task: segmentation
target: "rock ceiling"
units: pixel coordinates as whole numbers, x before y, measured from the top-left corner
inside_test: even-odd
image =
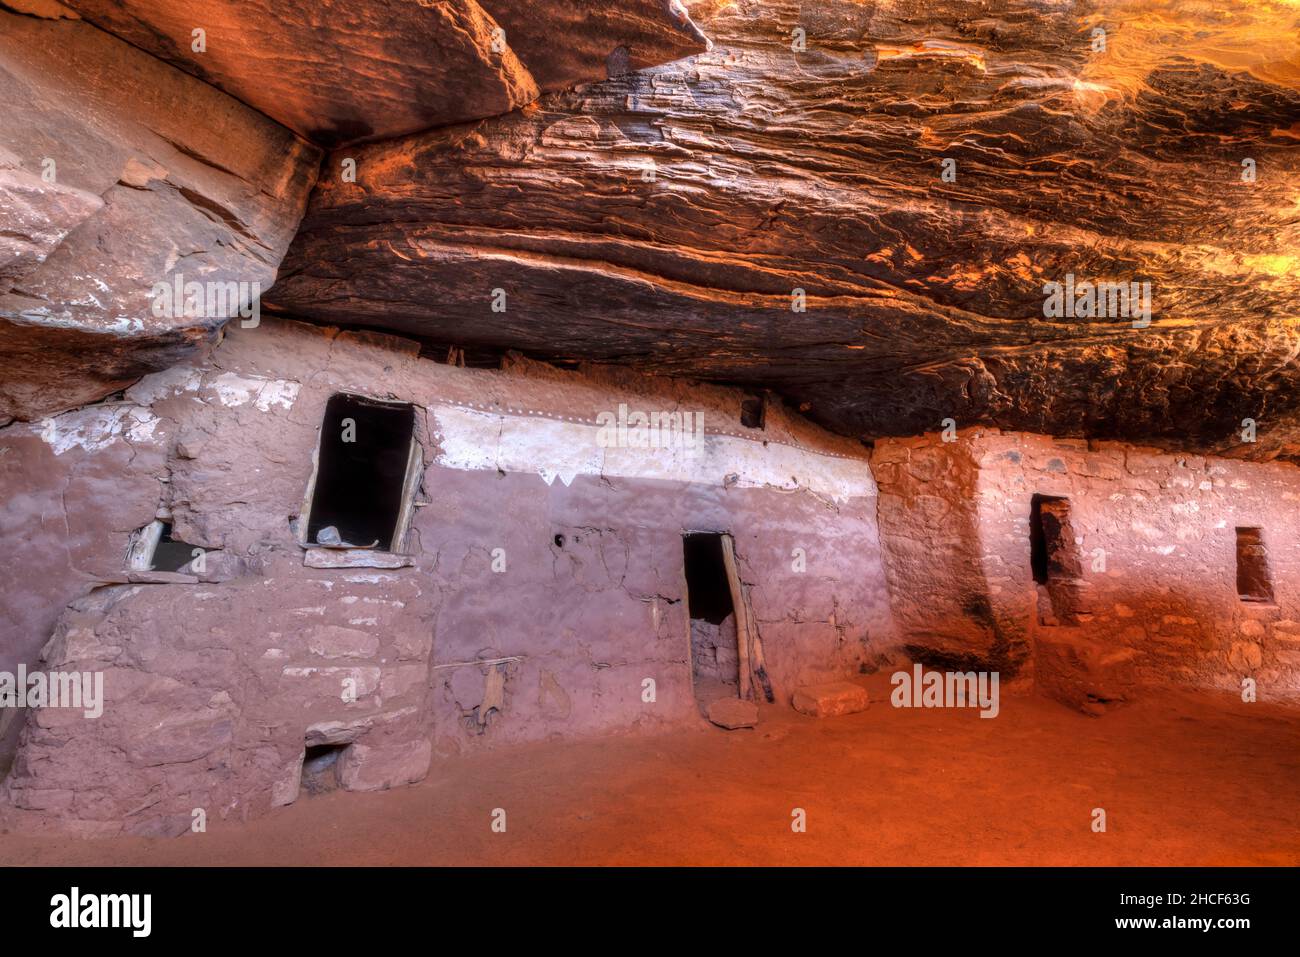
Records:
[[[358,153],[358,183],[323,176],[271,297],[283,309],[324,321],[374,324],[440,339],[518,347],[534,353],[627,362],[661,372],[771,386],[835,431],[866,436],[937,430],[942,420],[1223,448],[1249,416],[1265,434],[1300,403],[1300,93],[1300,5],[1145,2],[1088,8],[1039,0],[803,4],[744,0],[691,11],[715,45],[711,52],[542,101],[534,110],[372,146]],[[1152,320],[1045,318],[1043,286],[1072,274],[1078,281],[1151,282]],[[506,312],[492,311],[492,289],[506,290]],[[1106,51],[1093,52],[1092,27],[1105,29]],[[807,34],[806,51],[790,49],[797,26]],[[792,311],[794,289],[806,292],[806,312]],[[1255,181],[1243,182],[1243,159],[1253,159]],[[944,158],[955,160],[955,179],[943,179]]]
[[[265,300],[272,309],[319,322],[387,328],[434,342],[524,351],[543,358],[621,362],[654,372],[768,387],[832,430],[865,438],[938,429],[943,419],[1265,457],[1300,453],[1300,1],[1106,0],[902,0],[798,2],[747,0],[669,3],[359,2],[324,23],[314,11],[333,4],[236,0],[204,5],[209,54],[230,23],[250,24],[222,58],[185,53],[192,5],[184,0],[64,0],[88,20],[200,78],[321,146],[352,140],[325,157],[304,218]],[[1050,284],[1115,283],[1150,292],[1150,322],[1119,313],[1047,315]],[[494,60],[481,54],[498,23],[510,46]],[[1258,422],[1259,442],[1240,443],[1244,418]]]

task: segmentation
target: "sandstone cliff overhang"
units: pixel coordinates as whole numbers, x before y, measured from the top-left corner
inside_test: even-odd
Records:
[[[541,3],[524,0],[67,0],[67,6],[89,21],[226,92],[312,141],[329,144],[362,138],[385,138],[511,111],[535,100],[540,94],[655,65],[702,51],[707,42],[681,5],[670,0],[569,0]]]
[[[1300,280],[1300,10],[1288,3],[1134,3],[954,2],[796,2],[694,3],[691,14],[715,43],[712,52],[541,100],[534,109],[356,149],[357,182],[323,175],[271,298],[280,310],[318,321],[383,327],[438,341],[524,350],[541,357],[628,363],[654,372],[774,388],[827,428],[862,437],[915,434],[953,422],[1199,448],[1265,458],[1296,453]],[[1134,299],[1052,314],[1049,290],[1101,283]],[[1259,441],[1242,441],[1250,419]]]
[[[1300,12],[1290,0],[1206,5],[1169,0],[878,2],[763,0],[524,5],[503,1],[349,5],[221,3],[6,0],[40,17],[86,17],[76,24],[5,15],[0,84],[21,118],[0,144],[0,182],[13,233],[0,270],[0,330],[6,371],[0,417],[30,418],[96,399],[214,338],[233,312],[159,323],[148,295],[158,278],[257,281],[272,310],[315,322],[386,329],[436,343],[635,366],[643,371],[772,389],[826,428],[862,439],[979,424],[1267,458],[1300,454],[1300,321]],[[110,156],[46,183],[42,163],[95,136],[114,145]],[[152,101],[196,104],[165,118],[148,114]],[[316,144],[346,142],[319,164]]]
[[[366,0],[359,2],[224,0],[216,3],[7,0],[0,4],[0,91],[8,115],[0,133],[0,421],[39,418],[106,397],[149,372],[173,365],[214,340],[232,318],[255,327],[261,300],[300,221],[323,155],[318,144],[394,135],[511,111],[534,101],[542,92],[594,81],[706,49],[708,44],[679,3],[668,0],[526,4],[512,0]]]
[[[0,130],[0,422],[37,417],[100,399],[146,373],[176,363],[213,338],[238,309],[229,304],[190,315],[155,308],[155,283],[200,282],[215,290],[269,288],[298,223],[317,174],[321,150],[266,117],[208,85],[81,21],[13,15],[0,9],[0,95],[6,115]]]

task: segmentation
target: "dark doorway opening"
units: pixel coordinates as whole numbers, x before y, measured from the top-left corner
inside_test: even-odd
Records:
[[[1255,527],[1237,527],[1236,532],[1236,575],[1238,595],[1243,602],[1271,603],[1273,599],[1272,581],[1268,566],[1267,552],[1262,536],[1262,529]]]
[[[765,399],[763,395],[748,395],[742,398],[741,409],[741,423],[744,427],[754,429],[763,429],[765,417]]]
[[[688,533],[684,538],[684,554],[690,616],[717,625],[734,612],[722,547],[722,535],[715,533]]]
[[[1032,497],[1030,525],[1031,566],[1034,583],[1046,586],[1051,576],[1054,555],[1061,550],[1062,519],[1068,507],[1067,499],[1036,494]]]
[[[736,622],[729,578],[723,553],[722,535],[718,533],[687,533],[683,539],[688,612],[690,620],[692,680],[697,702],[703,712],[711,702],[723,697],[739,697],[739,651]]]
[[[309,515],[307,542],[328,545],[351,545],[392,551],[396,531],[403,514],[414,427],[414,411],[411,405],[387,403],[339,393],[328,400],[321,432],[317,471]]]
[[[1034,494],[1031,503],[1030,530],[1030,561],[1033,579],[1038,589],[1040,624],[1076,624],[1086,604],[1084,594],[1088,586],[1082,579],[1082,570],[1070,515],[1070,504],[1067,498]]]
[[[191,563],[195,557],[194,552],[197,546],[172,538],[172,523],[164,522],[150,562],[150,570],[170,572],[179,572]]]

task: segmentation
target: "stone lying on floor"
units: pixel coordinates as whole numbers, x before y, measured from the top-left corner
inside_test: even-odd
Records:
[[[792,705],[797,711],[815,717],[826,717],[850,714],[865,710],[869,704],[869,695],[865,688],[847,681],[838,681],[800,687],[793,694]]]
[[[341,755],[338,764],[339,783],[343,789],[353,791],[381,790],[419,782],[428,774],[432,753],[431,741],[409,740],[378,747],[355,743]]]
[[[724,697],[710,703],[707,710],[708,721],[727,730],[755,727],[758,719],[757,706],[752,702],[738,698]]]

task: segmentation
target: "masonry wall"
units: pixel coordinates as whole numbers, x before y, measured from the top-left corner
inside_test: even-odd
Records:
[[[1114,443],[1095,443],[973,428],[946,444],[938,434],[877,443],[872,465],[880,485],[881,531],[886,548],[890,585],[904,643],[947,652],[965,648],[975,659],[1033,677],[1042,689],[1095,712],[1140,693],[1143,686],[1167,684],[1240,692],[1244,677],[1254,680],[1260,700],[1300,701],[1300,470],[1290,465],[1171,454]],[[1035,495],[1067,498],[1074,553],[1081,575],[1073,621],[1050,613],[1050,601],[1042,601],[1030,565],[1030,515]],[[1272,602],[1242,602],[1236,590],[1236,527],[1261,527],[1273,583]],[[952,623],[954,596],[948,593],[955,585],[963,608],[959,623]],[[929,586],[931,580],[946,582],[942,590]]]
[[[45,639],[44,669],[104,671],[106,707],[100,719],[54,708],[31,712],[6,789],[9,822],[94,833],[182,833],[198,807],[210,816],[245,818],[296,799],[305,744],[347,744],[340,768],[344,788],[370,789],[417,781],[439,757],[470,749],[567,735],[651,731],[700,721],[691,689],[681,538],[685,530],[731,531],[778,701],[786,703],[796,685],[870,670],[894,640],[876,527],[875,488],[865,450],[771,406],[762,432],[739,426],[739,392],[613,374],[564,372],[519,360],[502,372],[457,368],[430,361],[404,340],[264,320],[258,329],[234,329],[208,361],[146,377],[117,402],[65,414],[44,427],[15,424],[0,432],[5,496],[24,504],[8,515],[7,540],[18,543],[1,591],[17,614],[3,644],[7,661],[32,663]],[[325,402],[341,390],[415,404],[425,464],[404,568],[307,568],[296,533]],[[702,453],[598,446],[595,416],[624,404],[635,410],[701,410],[708,433]],[[170,509],[175,537],[209,550],[204,580],[124,570],[129,533],[152,520],[160,506]]]
[[[1031,655],[1022,623],[997,619],[985,573],[976,496],[981,473],[971,443],[949,444],[931,435],[912,438],[879,440],[875,445],[871,464],[879,485],[879,515],[882,529],[888,529],[886,548],[889,589],[902,643],[913,658],[936,667],[974,667],[1018,674]]]

